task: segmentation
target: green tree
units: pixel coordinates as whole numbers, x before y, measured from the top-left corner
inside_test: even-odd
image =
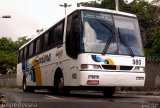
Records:
[[[99,1],[94,0],[96,1],[85,2],[81,2],[77,4],[79,6],[92,7],[102,8],[115,10],[116,5],[115,7],[115,1],[113,0],[97,0]],[[123,1],[124,0],[119,0],[120,10],[123,10],[123,7],[125,7],[127,2],[127,0]]]
[[[13,42],[11,38],[8,38],[4,37],[0,38],[0,74],[5,74],[9,71],[15,72],[17,62],[18,52],[19,47],[21,46],[30,40],[30,38],[28,38],[26,36],[22,37],[18,38],[19,39],[15,42]]]
[[[42,28],[41,29],[37,29],[36,33],[37,32],[39,34],[45,30]]]
[[[17,48],[19,48],[24,44],[28,42],[31,38],[27,38],[27,36],[22,36],[24,37],[19,37],[18,40],[13,44],[15,44]]]
[[[88,7],[98,7],[96,8],[100,7],[99,8],[101,7],[99,3],[95,0],[96,1],[84,2],[77,3],[77,7],[83,6]],[[97,0],[99,1],[101,0]]]
[[[154,31],[153,33],[152,42],[153,42],[152,45],[152,49],[154,56],[160,56],[160,26],[157,26]]]
[[[147,43],[146,46],[149,47],[151,47],[151,45],[152,31],[154,30],[154,26],[155,28],[158,24],[158,22],[156,21],[158,18],[156,11],[159,7],[152,5],[147,2],[143,2],[138,0],[134,0],[133,2],[129,4],[131,8],[130,7],[130,11],[129,9],[130,13],[133,13],[137,15],[141,29],[146,35],[147,41],[146,39]]]

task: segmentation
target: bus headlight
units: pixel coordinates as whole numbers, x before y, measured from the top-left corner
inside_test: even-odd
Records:
[[[100,69],[102,69],[100,65],[96,65],[92,64],[94,65],[90,64],[81,64],[81,69],[84,70],[86,69],[87,70]]]
[[[134,71],[144,72],[145,70],[145,68],[143,67],[136,67],[135,66]]]

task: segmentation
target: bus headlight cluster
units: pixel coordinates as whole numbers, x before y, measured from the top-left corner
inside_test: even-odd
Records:
[[[100,65],[88,64],[82,64],[81,67],[82,70],[89,70],[98,69],[102,69]]]
[[[138,66],[134,68],[134,71],[143,72],[145,71],[145,68],[143,67],[138,67]]]

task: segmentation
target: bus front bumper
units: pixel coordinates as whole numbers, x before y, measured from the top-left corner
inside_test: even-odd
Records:
[[[145,80],[145,73],[128,72],[112,72],[106,71],[108,72],[104,71],[103,72],[99,71],[80,71],[80,85],[83,86],[98,86],[102,87],[113,86],[135,87],[140,86],[144,86]]]

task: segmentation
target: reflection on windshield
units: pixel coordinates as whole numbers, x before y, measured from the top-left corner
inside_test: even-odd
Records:
[[[117,16],[113,16],[109,14],[100,13],[83,11],[82,17],[83,25],[83,36],[81,39],[81,52],[85,52],[102,53],[113,54],[132,55],[143,56],[143,52],[142,48],[140,35],[138,25],[138,23],[136,19],[124,17]],[[114,34],[117,33],[117,35]],[[120,35],[121,37],[118,36]],[[123,40],[124,42],[121,41]]]
[[[119,53],[120,54],[127,51],[129,51],[130,55],[134,57],[134,54],[131,48],[126,40],[124,39],[124,37],[123,38],[118,27],[118,36],[119,36],[119,40],[120,40],[120,45],[119,45],[119,52],[121,52]],[[123,49],[123,47],[126,49],[126,51],[121,49]],[[121,47],[123,45],[123,47]],[[129,49],[127,50],[127,49]],[[126,49],[127,48],[127,49]],[[127,54],[128,55],[128,54]]]
[[[120,44],[118,50],[119,48],[119,54],[130,55],[134,56],[135,55],[143,55],[142,45],[141,44],[139,30],[137,26],[138,26],[138,22],[134,19],[117,16],[114,16],[115,25],[116,29],[117,27],[118,33],[121,39],[120,40]],[[122,42],[123,41],[125,42]],[[130,53],[132,54],[129,54]]]
[[[83,32],[84,30],[84,36],[82,40],[83,45],[84,43],[84,48],[80,50],[87,52],[95,52],[102,53],[106,44],[106,43],[110,43],[113,39],[110,37],[113,37],[113,26],[114,28],[113,24],[112,17],[111,15],[99,14],[97,12],[96,16],[94,12],[94,14],[90,13],[89,14],[88,16],[88,12],[84,12],[83,23],[84,27]]]

